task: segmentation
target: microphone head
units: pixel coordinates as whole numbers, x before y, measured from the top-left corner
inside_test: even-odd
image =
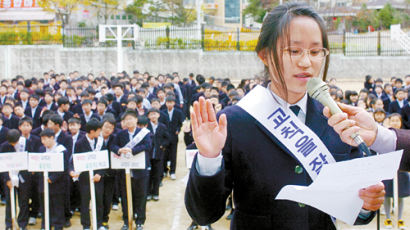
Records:
[[[328,92],[329,89],[326,83],[321,80],[321,79],[317,77],[312,77],[307,83],[307,89],[309,96],[310,96],[315,99],[318,100],[318,96],[323,92]]]

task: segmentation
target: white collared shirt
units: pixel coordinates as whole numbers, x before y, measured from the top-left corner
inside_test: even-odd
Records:
[[[153,130],[153,134],[157,133],[156,132],[157,126],[158,128],[158,124],[159,123],[155,124],[151,122],[150,122]]]
[[[35,108],[31,108],[32,118],[34,118],[37,107],[37,105]]]
[[[89,143],[92,150],[93,151],[94,151],[95,145],[95,140],[94,139],[90,139],[88,136],[88,134],[86,134],[86,137]]]
[[[270,83],[267,88],[270,89],[270,93],[271,92],[273,97],[277,100],[280,105],[289,109],[291,106],[295,106],[296,105],[300,107],[300,111],[297,116],[304,124],[306,120],[307,108],[307,104],[308,96],[306,91],[305,95],[299,101],[294,104],[290,104],[274,93],[270,88]]]
[[[169,114],[169,120],[172,121],[172,120],[174,109],[170,110],[172,111],[167,110]]]
[[[55,141],[57,142],[58,137],[61,133],[61,128],[55,135]]]

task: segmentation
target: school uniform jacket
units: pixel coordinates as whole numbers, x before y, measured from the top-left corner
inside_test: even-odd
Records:
[[[31,134],[28,139],[26,139],[25,151],[29,152],[30,153],[36,153],[40,152],[42,145],[40,137],[36,136]],[[31,176],[29,176],[33,173],[26,171],[28,170],[22,170],[24,171],[20,171],[19,173],[25,182],[31,180]],[[20,183],[22,183],[22,180],[20,180]]]
[[[64,154],[65,161],[68,163],[71,157],[72,153],[73,146],[73,142],[72,138],[70,134],[66,132],[61,130],[60,134],[57,137],[57,143],[63,145],[66,149],[67,150]]]
[[[65,194],[67,190],[66,187],[66,178],[68,166],[68,160],[65,159],[65,157],[63,158],[64,162],[64,171],[58,172],[50,172],[49,171],[48,176],[51,181],[52,182],[48,184],[49,186],[49,195],[58,194]],[[38,189],[40,193],[44,193],[44,177],[42,172],[40,173],[39,174],[39,178]],[[39,150],[39,154],[44,153],[46,152],[46,148],[42,145]],[[67,150],[63,151],[64,156],[66,156],[68,150],[66,149]],[[57,146],[59,145],[57,142]]]
[[[170,121],[169,117],[169,113],[168,110],[162,111],[164,115],[160,117],[160,122],[167,124],[167,128],[169,133],[170,139],[171,141],[175,141],[178,139],[178,135],[176,133],[177,131],[180,132],[182,126],[183,120],[184,122],[184,117],[181,110],[174,108],[173,111],[172,119]]]
[[[10,118],[10,119],[5,117],[4,115],[3,117],[4,119],[3,126],[7,127],[9,129],[18,129],[19,120],[20,120],[16,115],[12,114]]]
[[[400,166],[400,170],[405,171],[410,171],[410,130],[396,129],[392,129],[396,132],[397,138],[396,146],[396,150],[400,150],[403,149],[404,151]]]
[[[148,128],[150,131],[152,135],[152,148],[150,152],[150,159],[153,159],[160,160],[164,159],[164,153],[165,149],[169,144],[169,135],[167,131],[167,127],[159,121],[158,124],[155,134],[153,132],[153,128],[150,121]]]
[[[1,126],[0,129],[0,144],[4,143],[5,142],[6,142],[7,133],[9,129],[7,127],[3,126]]]
[[[296,202],[275,199],[280,190],[286,185],[309,185],[312,181],[305,169],[297,170],[300,164],[293,156],[267,129],[241,108],[237,106],[230,106],[222,111],[228,117],[227,140],[222,151],[223,157],[221,170],[212,176],[201,176],[196,169],[197,159],[195,157],[190,173],[185,195],[185,203],[189,214],[198,224],[203,225],[215,222],[224,214],[227,197],[233,192],[235,207],[230,229],[239,230],[259,229],[257,230],[284,229],[304,230],[311,229],[335,229],[330,216],[312,207],[300,205]],[[306,124],[323,142],[337,161],[341,161],[363,156],[341,141],[337,133],[327,123],[327,119],[322,115],[323,105],[309,97],[307,104]],[[357,219],[356,224],[368,223],[375,216],[373,211],[367,220]]]
[[[29,105],[25,110],[25,115],[33,119],[33,127],[34,129],[40,126],[41,126],[41,121],[40,116],[42,109],[42,107],[38,106],[35,108],[34,117],[32,113],[32,109]]]
[[[408,104],[407,100],[404,99],[403,103],[403,107],[401,109],[399,105],[399,104],[397,100],[395,100],[390,103],[388,112],[391,114],[394,113],[399,113],[400,115],[401,111],[401,110],[406,104]]]
[[[150,165],[150,160],[149,153],[151,149],[152,145],[151,136],[150,134],[147,134],[137,145],[132,148],[132,153],[133,155],[140,154],[144,154],[143,151],[145,151],[146,169],[151,166]],[[123,130],[121,130],[116,136],[113,144],[111,150],[114,153],[118,155],[118,150],[123,147],[130,141],[129,134],[127,129]],[[132,175],[136,178],[145,175],[143,171],[145,170],[131,170]],[[136,128],[134,132],[133,137],[135,137],[141,130],[140,128]]]
[[[410,104],[408,103],[402,108],[401,113],[403,126],[402,128],[406,129],[410,129]]]

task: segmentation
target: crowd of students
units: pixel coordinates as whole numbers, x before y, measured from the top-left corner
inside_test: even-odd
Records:
[[[54,172],[49,175],[50,224],[56,229],[71,226],[71,218],[76,211],[81,212],[81,224],[84,229],[91,229],[89,206],[90,202],[89,172],[77,173],[74,168],[72,154],[94,151],[107,150],[117,155],[128,154],[145,154],[146,168],[142,170],[132,170],[132,196],[135,223],[138,229],[142,229],[146,219],[146,201],[160,201],[159,190],[164,178],[176,179],[177,152],[180,133],[182,131],[187,148],[195,148],[189,124],[182,127],[185,120],[189,119],[190,107],[201,95],[211,101],[216,111],[235,104],[256,85],[267,83],[258,78],[242,80],[237,87],[228,79],[206,78],[199,74],[181,78],[178,73],[154,76],[136,71],[131,74],[124,72],[108,77],[102,72],[97,76],[90,74],[82,76],[77,70],[66,75],[48,71],[40,78],[25,78],[19,75],[10,80],[2,80],[0,87],[0,102],[1,106],[0,127],[0,153],[25,151],[34,153],[47,152],[64,152],[64,172]],[[410,74],[404,78],[392,78],[387,84],[381,79],[374,79],[367,75],[364,87],[360,92],[340,90],[334,78],[328,81],[331,96],[337,101],[362,107],[373,113],[375,120],[385,126],[399,128],[410,128]],[[43,215],[43,178],[41,174],[22,171],[10,177],[8,173],[1,173],[1,196],[6,205],[6,229],[11,229],[10,187],[17,187],[19,211],[17,219],[17,223],[20,229],[26,229],[28,225],[35,225],[38,217]],[[93,177],[96,192],[97,220],[98,229],[109,229],[109,214],[112,209],[116,210],[121,201],[124,224],[122,230],[128,229],[128,212],[124,170],[105,169],[95,171]],[[401,178],[402,190],[401,197],[409,195],[410,186]],[[389,199],[386,199],[386,226],[391,225]],[[197,225],[193,222],[188,229],[196,229]],[[390,182],[386,182],[387,189]]]

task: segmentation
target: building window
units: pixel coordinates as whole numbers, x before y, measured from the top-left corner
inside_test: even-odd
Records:
[[[240,0],[225,0],[225,23],[240,23]]]

